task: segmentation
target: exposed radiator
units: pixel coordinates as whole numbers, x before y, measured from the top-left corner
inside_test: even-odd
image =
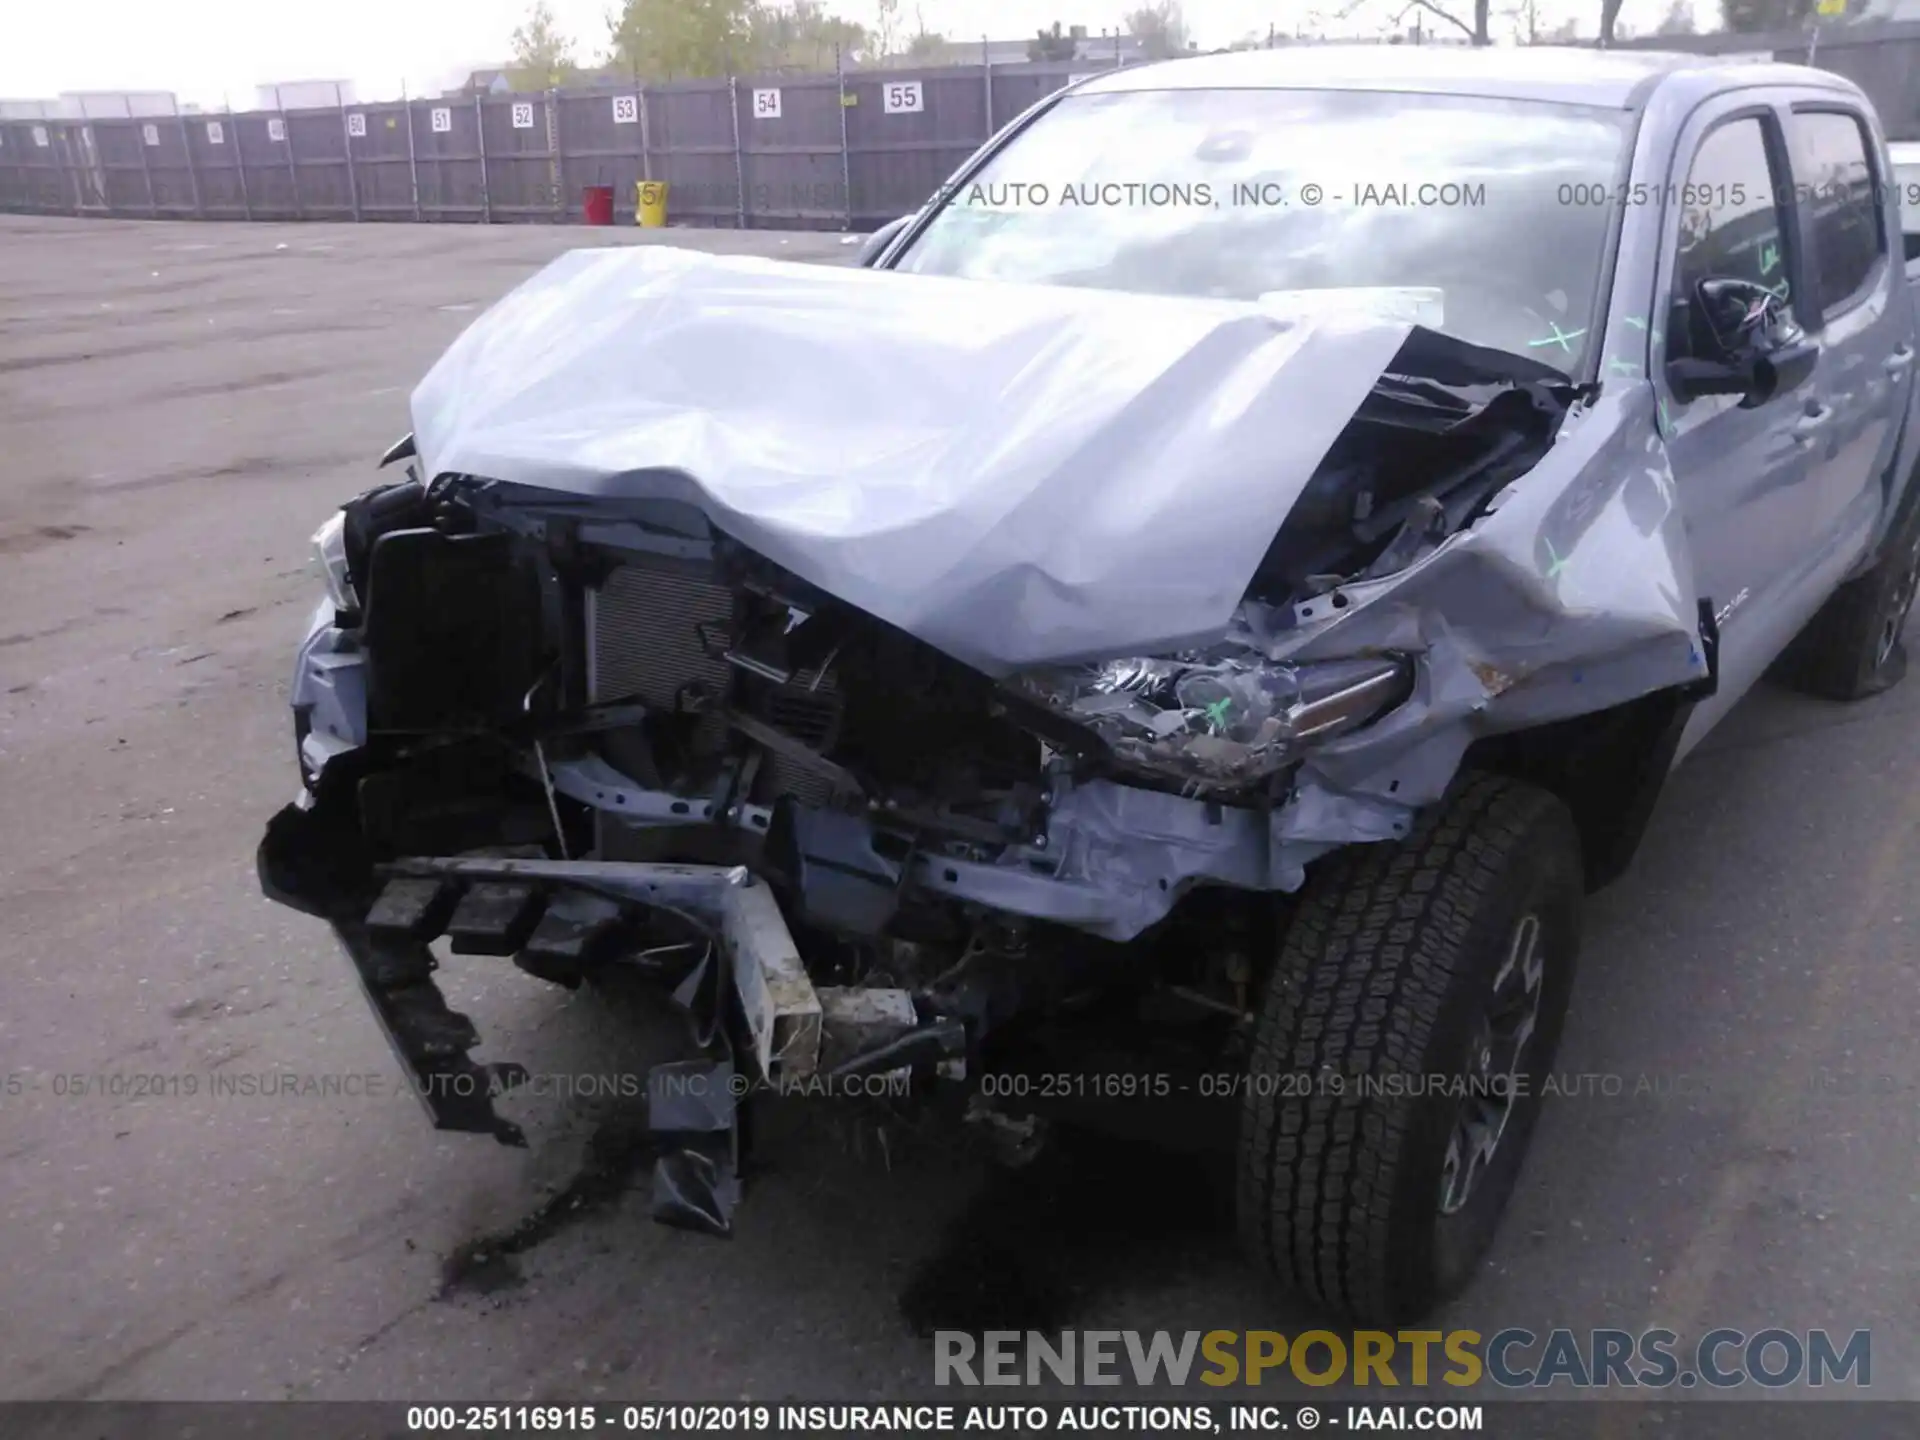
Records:
[[[715,699],[727,693],[733,669],[721,656],[728,642],[733,609],[733,593],[698,564],[648,556],[617,567],[588,601],[589,659],[592,700],[599,701],[633,697],[661,711],[672,711],[686,686],[696,683]],[[806,689],[814,677],[802,673],[793,685],[775,693],[761,716],[804,743],[824,745],[840,700],[831,675],[815,690]],[[763,758],[752,798],[764,804],[785,793],[812,802],[825,798],[827,786],[819,776],[770,753]]]
[[[699,681],[716,697],[725,692],[732,667],[701,644],[700,627],[704,626],[709,640],[724,646],[732,614],[731,590],[713,580],[703,567],[662,560],[618,566],[589,601],[591,698],[596,702],[637,696],[654,709],[673,710],[677,694],[690,682]]]

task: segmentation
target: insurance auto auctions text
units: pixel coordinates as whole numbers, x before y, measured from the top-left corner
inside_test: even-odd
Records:
[[[955,197],[961,206],[1001,210],[1060,208],[1280,208],[1343,205],[1359,208],[1477,208],[1486,205],[1485,183],[1384,180],[1346,182],[1328,186],[1313,182],[1292,186],[1270,181],[1239,182],[1223,187],[1207,181],[1183,182],[1071,181],[1055,185],[1044,182],[973,182]]]

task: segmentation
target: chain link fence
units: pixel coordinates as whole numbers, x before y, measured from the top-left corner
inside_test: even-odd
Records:
[[[611,186],[617,222],[635,222],[639,181],[665,182],[671,223],[744,228],[870,229],[914,210],[998,128],[1067,82],[1109,66],[1085,61],[725,78],[653,86],[417,100],[310,110],[253,111],[121,119],[0,119],[0,211],[130,218],[558,223],[581,220],[585,187]]]

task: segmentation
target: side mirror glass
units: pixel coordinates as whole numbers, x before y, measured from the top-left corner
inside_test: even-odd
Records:
[[[856,256],[856,266],[870,268],[896,237],[913,220],[912,214],[896,218],[884,225],[867,237]]]
[[[1793,322],[1785,300],[1775,291],[1748,280],[1711,276],[1698,283],[1687,307],[1692,354],[1671,360],[1667,366],[1668,383],[1675,396],[1684,402],[1703,396],[1727,394],[1742,396],[1742,407],[1751,408],[1800,386],[1812,375],[1820,351]]]

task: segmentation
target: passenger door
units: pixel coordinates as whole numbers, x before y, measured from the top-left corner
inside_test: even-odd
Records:
[[[1776,633],[1815,512],[1813,452],[1807,434],[1812,394],[1810,385],[1749,407],[1738,396],[1706,396],[1683,404],[1667,385],[1663,362],[1653,367],[1677,498],[1686,525],[1699,595],[1712,600],[1721,631],[1719,692],[1697,706],[1682,748],[1688,748],[1747,690],[1786,640]],[[1800,265],[1799,241],[1787,222],[1790,179],[1778,114],[1771,107],[1728,99],[1697,114],[1684,129],[1673,161],[1658,290],[1664,310],[1651,321],[1658,334],[1655,361],[1695,354],[1693,307],[1697,282],[1707,278],[1747,279],[1792,298]]]
[[[1799,231],[1807,261],[1809,327],[1821,344],[1822,356],[1811,387],[1825,417],[1815,448],[1817,506],[1812,535],[1841,569],[1850,568],[1863,549],[1884,499],[1883,483],[1894,457],[1914,353],[1907,308],[1897,302],[1895,287],[1904,283],[1904,263],[1895,259],[1887,233],[1881,176],[1875,174],[1880,148],[1866,118],[1823,97],[1792,105],[1786,121]]]

